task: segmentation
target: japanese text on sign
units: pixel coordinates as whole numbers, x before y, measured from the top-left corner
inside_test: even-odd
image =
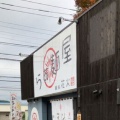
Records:
[[[52,106],[52,120],[73,120],[73,100],[71,99],[65,99],[67,100],[63,100],[53,101],[51,102]]]
[[[53,94],[58,94],[61,92],[67,92],[76,90],[77,86],[76,63],[76,24],[74,23],[71,25],[62,32],[55,37],[50,41],[39,49],[39,50],[34,53],[34,58],[33,62],[34,66],[34,89],[35,97],[43,96],[48,95],[46,96]],[[36,57],[38,56],[43,56],[41,57]]]

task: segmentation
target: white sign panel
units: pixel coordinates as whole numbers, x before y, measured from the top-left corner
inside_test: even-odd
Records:
[[[54,101],[50,102],[52,103],[52,120],[73,120],[74,116],[73,118],[73,100],[71,99],[65,99],[67,100]]]
[[[16,114],[16,95],[15,94],[11,94],[10,98],[11,97],[10,103],[11,101],[11,120],[15,120]]]
[[[22,113],[21,108],[21,104],[17,99],[16,102],[16,120],[22,120]]]
[[[35,97],[44,96],[53,94],[57,94],[63,92],[67,92],[75,90],[77,86],[76,69],[76,28],[76,24],[74,23],[71,25],[62,32],[55,37],[41,48],[36,52],[34,54],[34,89]]]
[[[21,104],[20,103],[17,99],[17,98],[16,94],[11,94],[10,99],[11,97],[10,103],[11,101],[11,120],[22,120]]]
[[[31,112],[31,119],[29,120],[39,120],[39,115],[37,109],[34,107]]]

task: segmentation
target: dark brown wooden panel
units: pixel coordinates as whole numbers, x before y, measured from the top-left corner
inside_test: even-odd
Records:
[[[33,55],[30,55],[30,56],[26,58],[26,59],[22,61],[20,65],[21,65],[21,95],[23,100],[31,98],[34,98],[34,86],[33,79],[34,81],[33,76],[34,78],[33,71]]]
[[[85,14],[79,18],[77,28],[77,67],[78,93],[80,93],[80,99],[78,99],[78,110],[80,106],[80,108],[82,116],[82,120],[119,120],[120,118],[120,105],[117,104],[117,81],[120,77],[120,0],[103,0],[102,2],[97,5]],[[102,94],[100,96],[96,96],[93,92],[95,89],[98,90],[102,90]]]
[[[117,30],[118,26],[118,21],[115,20],[118,18],[118,1],[116,0],[103,0],[102,2],[97,5],[85,14],[79,18],[77,26],[77,67],[78,87],[82,86],[96,83],[106,81],[113,79],[118,78],[118,74],[117,69],[119,69],[118,64],[119,64],[118,57],[118,51],[120,48],[118,45],[118,34]]]
[[[82,120],[110,120],[115,119],[113,120],[118,120],[119,114],[119,107],[116,103],[116,99],[117,95],[116,91],[117,87],[117,80],[113,80],[113,81],[104,82],[100,84],[88,85],[90,86],[83,87],[79,89],[81,94],[81,101],[80,99],[81,108],[80,106],[82,116]],[[102,90],[102,94],[98,95],[99,94],[94,94],[93,91],[96,90]]]

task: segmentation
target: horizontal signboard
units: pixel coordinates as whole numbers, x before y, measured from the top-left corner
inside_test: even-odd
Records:
[[[35,97],[43,96],[47,96],[53,94],[58,94],[62,92],[67,92],[75,90],[77,87],[76,68],[76,28],[76,24],[74,23],[68,27],[63,31],[46,44],[44,46],[34,53],[34,63],[33,61],[34,69],[34,89]]]

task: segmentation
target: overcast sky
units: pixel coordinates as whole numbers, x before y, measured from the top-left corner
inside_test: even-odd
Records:
[[[69,22],[65,22],[61,25],[57,25],[58,18],[62,16],[63,17],[68,19],[72,19],[73,15],[64,15],[67,14],[73,14],[76,12],[69,10],[46,6],[39,4],[32,3],[21,0],[0,0],[0,57],[1,58],[18,59],[23,61],[24,57],[20,57],[7,55],[2,55],[1,53],[19,55],[19,53],[25,54],[28,55],[37,49],[37,47],[20,47],[16,45],[12,46],[3,44],[3,42],[10,43],[27,45],[34,46],[38,46],[38,47],[44,43],[52,37],[67,25],[69,24]],[[12,61],[2,60],[0,58],[0,76],[0,80],[6,80],[20,81],[20,79],[18,78],[9,78],[1,77],[2,76],[10,76],[19,77],[20,75],[20,62],[16,61]],[[10,96],[10,92],[15,92],[20,100],[21,96],[21,92],[19,91],[14,91],[15,89],[19,89],[20,91],[20,83],[18,82],[19,83],[2,82],[0,81],[0,99],[5,100],[9,100]],[[31,1],[36,2],[63,7],[71,9],[75,9],[75,5],[74,0],[28,0]],[[48,12],[43,12],[35,10],[28,9],[16,7],[15,6],[29,7],[30,8],[45,10],[49,11],[65,13],[66,14],[60,14]],[[46,17],[40,15],[46,15],[49,16],[54,16],[52,17]],[[21,12],[17,12],[12,10],[22,11]],[[28,12],[33,14],[24,13],[22,12]],[[9,6],[11,5],[16,5],[14,6]],[[36,13],[37,15],[32,15]],[[3,87],[8,87],[6,88]]]

